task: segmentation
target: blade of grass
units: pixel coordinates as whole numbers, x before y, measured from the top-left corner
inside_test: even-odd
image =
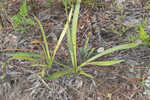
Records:
[[[41,75],[43,78],[47,69],[47,67],[43,68],[41,72]]]
[[[74,59],[73,64],[75,71],[76,74],[78,72],[77,67],[77,56],[76,52],[77,54],[76,49],[77,49],[76,40],[77,26],[78,19],[80,7],[80,4],[81,0],[77,0],[74,13],[73,15],[72,26],[72,40],[73,54],[73,61]]]
[[[67,27],[68,25],[67,33],[67,44],[69,51],[72,63],[73,64],[74,64],[73,51],[72,40],[71,36],[72,38],[71,30],[70,32],[70,28],[69,24],[70,25],[69,21],[67,21]],[[68,20],[68,18],[66,19]],[[72,6],[72,8],[73,8],[73,7]]]
[[[44,42],[44,46],[46,54],[48,60],[49,66],[47,67],[51,68],[52,63],[52,59],[50,55],[47,41],[45,33],[42,25],[40,21],[37,17],[34,17],[38,24],[39,24],[41,32]]]
[[[93,76],[89,74],[84,72],[80,72],[80,74],[86,76],[90,78],[95,78]]]
[[[61,77],[65,75],[70,74],[72,73],[72,69],[70,70],[62,71],[56,72],[46,77],[44,77],[44,80],[51,80]]]
[[[56,61],[53,62],[59,65],[64,67],[65,68],[70,69],[70,67],[61,63],[60,63]]]
[[[80,68],[86,65],[90,62],[97,59],[98,58],[104,55],[111,53],[115,51],[126,49],[132,48],[135,47],[136,47],[140,44],[136,43],[128,43],[130,44],[125,44],[114,47],[109,49],[105,50],[102,52],[92,57],[80,65],[78,68]]]
[[[92,65],[105,66],[113,65],[124,61],[125,60],[113,60],[109,61],[103,61],[91,62],[90,62],[85,65]]]
[[[84,50],[87,50],[88,46],[89,38],[88,36],[85,41],[84,48]]]
[[[53,62],[55,55],[63,39],[68,28],[68,25],[66,24],[70,23],[70,22],[72,16],[73,8],[72,8],[69,14],[68,22],[66,23],[64,28],[61,34],[56,46],[53,53],[52,58],[52,62]]]
[[[35,58],[32,58],[28,56],[14,56],[8,59],[9,60],[26,60],[34,62],[38,62],[40,61]]]
[[[93,53],[96,48],[92,48],[88,54],[86,58],[89,58]]]
[[[44,57],[37,53],[24,52],[17,52],[13,53],[3,53],[4,55],[11,56],[24,56],[33,57],[44,58]]]
[[[44,64],[33,64],[32,67],[40,66],[41,67],[46,67],[48,65]]]
[[[6,64],[5,62],[2,62],[1,69],[2,73],[3,72]]]
[[[51,64],[49,60],[47,55],[46,54],[46,49],[42,43],[41,46],[45,55],[44,54],[46,62],[48,66],[46,67],[51,66]]]
[[[74,63],[73,50],[72,40],[72,36],[70,28],[69,24],[70,25],[68,14],[66,2],[65,3],[65,7],[67,20],[67,27],[68,25],[67,34],[67,43],[70,55],[72,63],[73,65]],[[74,9],[74,8],[73,4],[71,8]]]

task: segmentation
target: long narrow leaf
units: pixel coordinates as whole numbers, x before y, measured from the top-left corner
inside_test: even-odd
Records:
[[[51,62],[49,60],[48,55],[46,55],[46,49],[43,44],[41,44],[43,51],[45,55],[44,54],[46,62],[48,66],[46,67],[51,66]]]
[[[69,20],[69,22],[66,23],[64,28],[61,34],[56,46],[53,53],[52,58],[52,62],[53,62],[55,55],[63,39],[68,28],[68,27],[67,23],[69,23],[70,22],[72,14],[73,10],[73,7],[70,12],[68,22]]]
[[[68,27],[67,32],[67,43],[70,55],[72,63],[73,64],[74,64],[74,60],[73,51],[72,38],[71,29],[70,31],[70,27],[69,24],[70,26],[69,19],[67,16],[67,21],[68,19],[67,24]],[[72,8],[73,8],[73,7],[72,6]]]
[[[3,72],[6,64],[5,62],[2,62],[1,69],[2,73]]]
[[[89,58],[93,53],[95,49],[96,48],[92,48],[88,53],[87,57],[85,58]]]
[[[65,5],[65,7],[67,18],[67,23],[66,23],[68,27],[67,30],[67,43],[70,55],[72,63],[73,64],[74,64],[74,60],[73,51],[72,38],[71,30],[69,24],[70,26],[69,18],[67,14],[68,14],[67,11],[68,13],[67,9],[67,5]],[[72,4],[72,9],[74,9],[74,6]]]
[[[102,52],[98,54],[93,57],[92,57],[80,65],[79,68],[83,67],[84,66],[88,63],[94,60],[95,60],[100,57],[107,54],[111,53],[115,51],[126,49],[133,48],[139,46],[139,44],[137,43],[128,43],[130,44],[125,44],[114,47],[109,49],[105,50]]]
[[[9,60],[26,60],[34,62],[41,62],[35,58],[32,58],[28,56],[14,56],[8,59]]]
[[[87,37],[85,41],[84,48],[84,50],[87,50],[88,48],[89,37]]]
[[[73,58],[74,62],[73,65],[75,69],[75,72],[77,72],[77,57],[76,59],[77,55],[76,52],[77,54],[76,49],[77,49],[76,40],[77,26],[78,19],[80,7],[80,4],[81,0],[77,0],[76,7],[75,5],[75,10],[73,15],[72,26],[72,40],[73,52],[73,56],[74,60]]]
[[[125,60],[113,60],[109,61],[100,61],[87,63],[86,65],[93,65],[104,66],[108,66],[116,64],[124,61]]]
[[[41,72],[41,75],[43,78],[47,69],[46,67],[44,68],[43,68]]]
[[[24,52],[17,52],[13,53],[3,53],[4,55],[11,56],[24,56],[33,57],[44,58],[44,57],[37,53]]]
[[[56,61],[53,62],[56,63],[56,64],[68,69],[70,69],[70,67],[61,63],[60,63]]]
[[[89,74],[84,72],[80,72],[80,74],[90,78],[95,78],[93,76]]]
[[[68,70],[66,71],[62,71],[56,72],[46,77],[44,77],[44,80],[51,80],[61,77],[65,75],[73,73],[72,72],[72,70]]]
[[[43,67],[47,67],[49,65],[43,64],[34,64],[30,66],[34,67],[38,66]]]
[[[47,41],[45,33],[42,25],[40,21],[36,16],[35,19],[39,25],[40,27],[41,32],[44,42],[44,46],[46,54],[44,55],[46,55],[48,60],[49,60],[49,63],[50,67],[49,65],[50,69],[52,64],[52,59],[50,55]]]

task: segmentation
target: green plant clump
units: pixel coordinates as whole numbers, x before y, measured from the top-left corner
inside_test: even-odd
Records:
[[[80,6],[81,0],[77,0],[75,5],[73,4],[71,4],[70,8],[71,6],[70,12],[68,12],[68,2],[66,1],[64,2],[67,20],[67,21],[61,34],[52,54],[49,51],[45,33],[43,28],[42,25],[39,20],[35,17],[35,19],[39,25],[41,30],[41,32],[43,39],[43,43],[41,43],[44,53],[44,56],[37,53],[21,52],[13,53],[7,53],[8,56],[10,56],[12,57],[8,59],[10,60],[17,59],[23,59],[36,62],[39,62],[39,64],[33,65],[34,66],[41,66],[43,67],[41,73],[44,79],[47,80],[52,80],[69,74],[84,75],[88,77],[93,78],[93,76],[81,70],[84,67],[96,65],[97,66],[108,66],[119,63],[125,61],[123,60],[117,60],[99,61],[94,61],[96,60],[100,57],[105,56],[103,55],[109,54],[113,52],[125,49],[127,49],[139,46],[139,43],[130,43],[121,45],[105,50],[100,53],[99,53],[92,57],[87,58],[86,60],[80,63],[79,62],[77,56],[77,49],[78,49],[76,41],[77,37],[77,25],[80,8]],[[67,40],[68,50],[70,54],[70,58],[72,63],[72,65],[65,65],[55,60],[55,56],[58,49],[65,35],[66,35]],[[52,68],[53,63],[61,66],[65,69],[57,72],[55,72],[47,76],[45,76],[45,72],[49,69]],[[40,59],[44,60],[46,63],[43,64],[43,62],[41,63],[40,64]],[[87,51],[89,51],[88,49]]]
[[[144,3],[144,9],[146,10],[150,9],[150,0],[145,0]]]
[[[100,57],[107,54],[111,53],[115,51],[136,47],[140,44],[136,43],[131,43],[118,46],[108,49],[90,58],[82,63],[78,65],[77,50],[77,45],[76,41],[77,35],[76,37],[77,31],[77,27],[78,17],[80,9],[80,6],[81,0],[77,0],[75,7],[75,9],[73,3],[71,6],[72,10],[73,8],[74,10],[72,21],[72,25],[70,22],[67,9],[67,2],[64,2],[66,12],[67,20],[67,27],[68,25],[66,33],[68,46],[68,49],[70,53],[70,57],[72,62],[72,68],[70,65],[66,65],[62,64],[63,67],[66,68],[67,68],[67,70],[63,70],[63,71],[56,72],[52,74],[47,77],[43,78],[47,80],[51,80],[57,78],[58,78],[64,75],[73,73],[79,75],[84,75],[88,77],[93,78],[93,76],[89,74],[84,72],[85,71],[81,71],[81,68],[85,67],[89,65],[92,66],[92,65],[103,66],[107,66],[119,63],[125,60],[119,60],[103,61],[93,61]]]
[[[35,23],[31,18],[27,18],[28,12],[27,8],[27,4],[26,0],[24,0],[24,1],[21,7],[20,8],[19,12],[15,15],[12,17],[11,18],[12,22],[13,20],[13,28],[16,30],[22,31],[20,32],[23,33],[28,29],[31,28],[26,26],[25,28],[23,25],[34,25]]]
[[[142,23],[137,25],[137,27],[139,31],[138,36],[137,34],[137,39],[141,40],[144,45],[146,45],[150,46],[150,36],[146,33],[148,32],[145,32],[146,25],[145,27],[146,23],[147,25],[147,20],[144,20]]]
[[[79,48],[79,50],[83,60],[81,61],[84,61],[90,57],[93,53],[95,49],[96,48],[89,47],[88,43],[89,41],[89,37],[87,37],[85,41],[84,46]]]
[[[146,31],[144,30],[146,30],[146,26],[145,25],[147,24],[147,20],[145,19],[146,20],[142,21],[142,23],[137,25],[138,34],[136,36],[132,35],[130,35],[130,41],[133,41],[131,42],[135,41],[139,42],[137,41],[141,42],[141,44],[148,46],[150,46],[150,37]]]

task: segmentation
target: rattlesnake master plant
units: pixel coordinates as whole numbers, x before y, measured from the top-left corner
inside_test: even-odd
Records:
[[[68,46],[68,49],[70,53],[70,57],[72,62],[72,66],[68,65],[61,64],[63,65],[60,66],[63,66],[66,70],[61,71],[53,73],[53,74],[47,76],[49,77],[46,77],[43,79],[50,80],[60,77],[64,75],[73,73],[81,75],[79,74],[81,74],[91,78],[93,78],[93,76],[89,74],[84,72],[85,71],[81,71],[81,68],[89,65],[93,66],[91,65],[103,66],[107,66],[119,63],[125,60],[119,60],[103,61],[94,61],[98,58],[104,55],[111,53],[115,51],[136,47],[140,44],[136,43],[131,43],[117,46],[106,50],[88,59],[82,63],[80,64],[78,64],[77,51],[77,47],[78,49],[76,41],[77,35],[76,36],[77,32],[77,27],[78,17],[80,9],[80,6],[81,0],[77,0],[75,7],[75,9],[73,4],[71,5],[72,9],[74,9],[73,17],[71,21],[72,21],[72,24],[70,23],[68,19],[69,19],[68,16],[67,17],[67,27],[68,25],[66,33]],[[65,7],[67,13],[67,3],[67,2],[68,1],[64,2]],[[66,12],[66,16],[67,14]]]
[[[42,36],[43,38],[43,42],[41,43],[42,49],[43,47],[44,56],[37,53],[22,52],[12,53],[5,53],[9,56],[11,56],[12,57],[8,59],[10,60],[17,59],[23,59],[39,63],[35,65],[32,66],[42,66],[42,70],[41,73],[44,79],[46,80],[50,80],[58,78],[65,75],[70,74],[84,75],[88,77],[93,78],[93,76],[80,70],[83,67],[96,65],[97,66],[107,66],[119,63],[125,60],[120,60],[102,61],[95,61],[95,60],[104,55],[109,54],[115,51],[136,47],[140,44],[136,43],[132,43],[120,45],[103,51],[100,53],[99,53],[92,57],[87,58],[82,64],[82,61],[79,65],[78,61],[77,52],[77,45],[76,41],[77,35],[77,26],[81,0],[77,0],[75,7],[74,8],[74,4],[71,4],[71,8],[69,14],[68,11],[68,3],[66,0],[64,3],[67,17],[67,21],[61,34],[54,50],[52,54],[51,52],[50,54],[48,44],[47,42],[45,33],[43,28],[42,25],[39,20],[35,17],[36,22],[39,24],[41,31]],[[57,62],[55,59],[56,51],[58,50],[61,43],[65,35],[66,35],[68,47],[68,50],[70,54],[70,60],[72,63],[72,65],[64,65],[63,62]],[[49,69],[53,68],[53,63],[54,63],[60,66],[64,67],[64,70],[52,73],[46,77],[45,76],[45,72]],[[44,60],[45,63],[41,62],[40,63],[41,59]],[[36,42],[34,41],[33,41],[34,43]],[[73,23],[70,23],[71,22]]]

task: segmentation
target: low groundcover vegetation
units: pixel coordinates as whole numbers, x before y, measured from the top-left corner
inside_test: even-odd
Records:
[[[90,65],[90,66],[94,65],[99,66],[108,66],[119,63],[125,61],[123,60],[119,60],[101,61],[94,61],[98,58],[104,55],[111,53],[115,51],[132,48],[139,46],[139,44],[135,42],[136,43],[129,43],[121,45],[105,50],[98,54],[88,59],[82,63],[78,65],[77,48],[76,38],[77,38],[77,30],[78,17],[80,9],[80,6],[81,0],[77,0],[75,6],[74,3],[68,1],[64,1],[63,4],[64,4],[66,13],[67,21],[61,34],[58,41],[56,46],[52,54],[50,54],[48,45],[45,33],[42,25],[37,17],[34,17],[35,20],[40,27],[42,38],[43,36],[43,43],[41,43],[42,48],[44,52],[44,56],[41,55],[37,53],[22,52],[10,53],[6,53],[6,55],[11,56],[13,56],[8,60],[21,59],[22,59],[35,62],[40,62],[39,59],[43,59],[46,63],[42,63],[33,65],[31,66],[42,66],[42,70],[41,73],[42,77],[46,80],[50,80],[58,78],[67,74],[71,74],[72,73],[77,74],[81,74],[91,78],[93,78],[93,76],[89,74],[84,72],[85,71],[80,71],[81,68]],[[55,56],[58,49],[65,35],[66,35],[67,41],[68,49],[70,53],[70,57],[71,59],[72,65],[64,65],[63,62],[58,62],[55,60]],[[45,71],[46,73],[47,69],[51,69],[53,65],[53,63],[57,64],[65,68],[65,70],[57,72],[54,73],[45,77]],[[20,15],[26,13],[26,10],[22,10],[23,8],[24,6],[24,9],[27,9],[25,5],[26,5],[26,0],[25,1],[21,8],[19,16]],[[18,20],[19,20],[25,17],[23,15],[22,17],[20,16]],[[68,7],[70,7],[70,12],[68,12]],[[18,17],[15,16],[15,18],[18,18]],[[22,11],[22,14],[21,12]],[[13,18],[14,20],[14,17]],[[33,42],[34,44],[34,41]]]

